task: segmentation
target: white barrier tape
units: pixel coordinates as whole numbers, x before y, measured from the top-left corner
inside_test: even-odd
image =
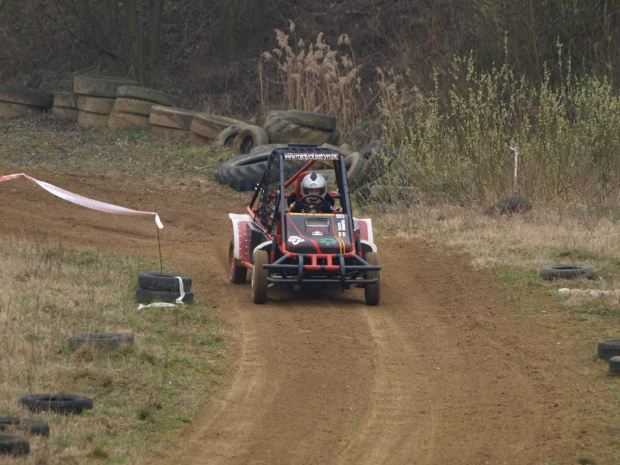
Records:
[[[163,307],[175,307],[178,305],[177,304],[162,302],[156,302],[147,305],[141,304],[140,303],[137,309],[137,311],[138,311],[144,308]]]
[[[183,282],[182,278],[179,276],[175,277],[177,278],[179,282],[179,286],[180,296],[176,299],[176,303],[179,304],[184,305],[183,299],[185,295],[184,289]]]
[[[0,176],[0,182],[11,180],[19,177],[23,177],[37,184],[50,193],[58,197],[81,206],[94,210],[106,213],[135,216],[146,216],[144,215],[154,216],[156,224],[159,229],[163,229],[163,224],[156,212],[138,211],[106,203],[88,198],[68,191],[31,177],[23,173]]]
[[[175,304],[171,303],[162,302],[158,302],[152,303],[147,305],[139,304],[137,311],[138,311],[144,308],[159,307],[175,307],[178,305],[185,305],[185,302],[182,301],[185,295],[183,281],[180,276],[175,276],[179,281],[179,286],[180,296],[176,299]]]

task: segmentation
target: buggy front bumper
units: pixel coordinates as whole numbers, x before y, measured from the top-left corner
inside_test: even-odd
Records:
[[[285,254],[273,263],[263,265],[270,273],[266,280],[270,283],[276,283],[300,285],[324,285],[330,287],[346,288],[352,285],[372,284],[378,282],[379,278],[368,278],[364,276],[367,271],[380,271],[381,265],[373,266],[352,252],[351,254]]]

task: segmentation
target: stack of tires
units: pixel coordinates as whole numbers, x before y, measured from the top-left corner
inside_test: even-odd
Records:
[[[6,85],[0,85],[0,117],[9,119],[36,114],[42,113],[51,108],[53,104],[54,94],[50,92],[25,86],[4,84]]]
[[[78,95],[78,123],[81,127],[90,128],[106,128],[108,124],[108,118],[114,106],[118,87],[123,86],[135,86],[139,84],[135,81],[127,78],[108,76],[79,75],[74,78],[74,90]]]
[[[53,105],[51,112],[56,117],[72,121],[77,121],[79,116],[78,101],[78,94],[70,91],[58,91],[54,93]]]
[[[192,278],[188,276],[169,274],[157,272],[148,272],[144,273],[140,273],[138,277],[138,287],[135,294],[138,303],[147,304],[154,302],[175,302],[181,295],[180,279],[182,281],[183,291],[184,295],[181,302],[188,303],[193,302],[195,295],[191,292],[192,282]]]
[[[151,108],[149,119],[152,133],[153,132],[167,138],[184,139],[190,139],[190,129],[193,119],[199,112],[191,110],[169,107],[160,105],[156,105]]]
[[[135,86],[120,86],[117,90],[115,102],[109,117],[107,124],[110,129],[119,129],[148,128],[150,125],[149,120],[152,107],[156,105],[166,106],[170,107],[174,106],[174,100],[172,96],[159,91],[143,87]]]

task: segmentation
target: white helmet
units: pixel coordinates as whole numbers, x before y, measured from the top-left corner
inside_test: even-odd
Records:
[[[311,194],[319,195],[323,199],[326,193],[327,185],[325,178],[320,174],[313,172],[309,173],[311,174],[306,175],[302,181],[301,188],[301,192],[302,196],[305,196]]]

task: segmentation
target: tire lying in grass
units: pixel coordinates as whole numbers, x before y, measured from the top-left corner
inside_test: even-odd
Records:
[[[184,291],[186,292],[191,290],[192,282],[192,278],[188,276],[169,274],[157,272],[147,272],[143,273],[140,273],[138,277],[138,286],[143,289],[152,290],[174,292],[179,292],[179,277],[182,279]]]
[[[267,144],[269,143],[269,137],[262,127],[254,125],[245,125],[237,134],[234,140],[233,146],[236,152],[240,154],[247,154],[254,147]]]
[[[0,416],[0,432],[1,432],[8,428],[25,431],[32,435],[37,435],[45,437],[49,437],[49,425],[45,422],[41,420],[28,418],[5,416],[5,417]]]
[[[312,112],[303,112],[295,110],[287,111],[274,110],[276,111],[270,111],[265,121],[264,128],[268,135],[271,143],[304,143],[320,145],[326,143],[337,144],[339,140],[339,134],[336,130],[318,129],[314,127],[298,124],[292,120],[301,121],[298,117],[300,113],[310,114]],[[334,118],[330,116],[318,113],[314,113],[319,120],[322,118]],[[291,121],[289,114],[294,114]],[[328,125],[325,119],[325,125]],[[302,116],[302,120],[306,119]]]
[[[0,435],[0,454],[7,455],[14,455],[12,456],[28,454],[30,451],[30,446],[29,441],[25,438],[20,436],[6,435]]]
[[[607,339],[609,340],[600,341],[597,346],[597,354],[600,359],[608,360],[614,357],[620,356],[620,339]]]
[[[180,292],[173,292],[161,291],[138,288],[135,294],[136,300],[140,303],[146,304],[154,302],[167,302],[174,303],[180,296]],[[194,302],[194,294],[191,292],[186,292],[181,302],[188,303]]]
[[[609,370],[610,374],[615,375],[620,375],[620,356],[616,356],[609,359]]]
[[[87,333],[85,334],[78,334],[74,335],[69,338],[69,346],[71,350],[75,350],[83,345],[87,344],[93,346],[108,348],[115,348],[126,343],[130,345],[134,343],[134,335],[130,333]]]
[[[238,134],[241,130],[247,126],[247,123],[241,122],[236,124],[229,126],[222,130],[218,135],[217,140],[219,145],[224,146],[229,146],[234,143]]]
[[[541,268],[539,273],[541,278],[546,280],[569,279],[575,279],[583,276],[589,279],[595,279],[596,275],[594,267],[588,264],[556,264],[552,265],[548,265]]]
[[[93,402],[91,398],[85,396],[59,393],[61,394],[35,394],[22,397],[19,402],[33,412],[51,411],[64,414],[79,414],[85,409],[93,409]]]

